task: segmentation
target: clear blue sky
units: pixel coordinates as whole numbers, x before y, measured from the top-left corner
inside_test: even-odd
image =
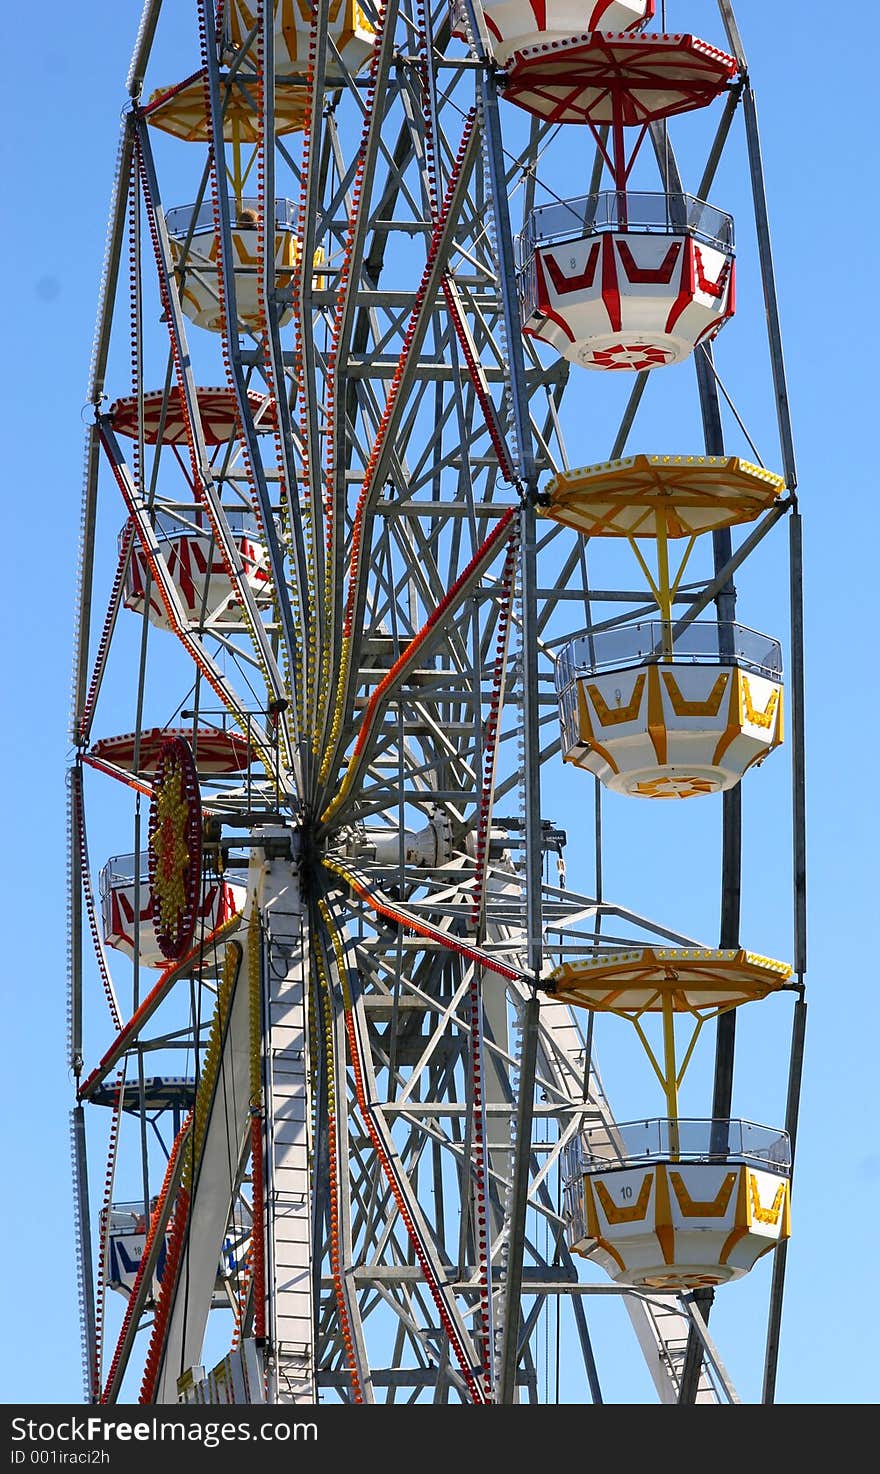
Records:
[[[876,938],[878,863],[876,616],[869,592],[876,580],[877,420],[875,349],[877,198],[872,35],[847,26],[840,44],[819,0],[786,6],[739,0],[735,6],[757,94],[794,426],[806,547],[809,1018],[778,1390],[780,1403],[874,1403],[880,1383],[876,1333],[880,1148],[878,1144]],[[4,1403],[78,1403],[82,1397],[68,1142],[71,1084],[66,1065],[66,896],[65,771],[86,388],[111,181],[130,54],[140,15],[140,0],[70,5],[48,0],[21,10],[3,93],[3,269],[6,297],[2,386],[6,429],[2,505],[7,596],[3,630],[6,701],[0,736],[5,781],[3,871],[6,926],[2,1090],[7,1328],[0,1344],[0,1394]],[[782,958],[790,929],[789,888],[772,871],[789,856],[770,805],[763,837],[758,788],[748,800],[755,866],[746,878],[746,945]],[[658,896],[650,875],[617,858],[611,846],[615,898],[688,930],[688,918],[671,910],[681,877]],[[759,1397],[761,1367],[734,1325],[727,1345],[718,1311],[719,1346],[746,1402]],[[670,28],[704,30],[723,45],[715,6],[670,0]],[[195,69],[187,54],[168,83]],[[785,566],[781,543],[775,554],[777,575]],[[757,1050],[758,1070],[774,1067]]]

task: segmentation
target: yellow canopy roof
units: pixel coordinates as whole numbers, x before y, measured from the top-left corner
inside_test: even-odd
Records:
[[[176,86],[154,91],[144,110],[148,123],[185,141],[209,142],[212,136],[206,96],[204,71],[200,71]],[[225,98],[223,135],[225,140],[252,144],[259,141],[259,118],[254,80],[221,77],[221,96]],[[301,129],[305,122],[308,106],[308,94],[304,83],[282,82],[276,78],[275,107],[275,133],[281,135]]]
[[[721,950],[647,947],[564,963],[553,971],[548,980],[553,998],[594,1010],[631,1015],[659,1011],[671,1000],[673,1012],[692,1013],[724,1011],[745,1002],[760,999],[779,988],[793,973],[790,965],[740,949]]]
[[[667,538],[682,538],[754,520],[777,500],[786,485],[783,478],[737,457],[653,455],[641,454],[557,474],[544,489],[550,503],[539,508],[540,514],[591,536],[615,536],[633,538],[657,538],[657,516],[664,522]]]

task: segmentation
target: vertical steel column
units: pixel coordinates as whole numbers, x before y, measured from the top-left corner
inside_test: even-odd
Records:
[[[807,960],[804,706],[802,530],[800,515],[795,508],[790,517],[791,700],[793,840],[793,895],[794,967],[800,986],[800,993],[793,1020],[789,1079],[786,1110],[786,1128],[791,1140],[793,1178],[807,1014],[804,992]],[[770,1296],[762,1403],[774,1403],[778,1360],[787,1246],[784,1242],[775,1249]]]
[[[82,770],[79,762],[68,771],[67,790],[68,814],[69,918],[69,1003],[69,1065],[78,1083],[83,1064],[82,1045],[82,948],[83,930],[80,834],[82,819]]]
[[[791,514],[789,523],[790,543],[790,577],[791,677],[790,686],[793,810],[793,899],[794,969],[803,988],[807,964],[806,906],[806,815],[805,811],[804,652],[803,567],[802,530],[800,514],[795,508]]]
[[[350,1180],[347,1173],[339,1173],[338,1198],[340,1245],[342,1264],[342,1290],[351,1338],[351,1355],[356,1366],[363,1402],[368,1405],[376,1402],[355,1275],[355,1257]],[[337,996],[333,1001],[333,1023],[334,1055],[340,1066],[337,1070],[336,1119],[338,1161],[347,1165],[352,1159],[349,1110],[346,1098],[346,1078],[347,1038],[344,1011]],[[319,1247],[316,1239],[314,1258],[320,1263]]]
[[[133,155],[133,117],[128,114],[120,143],[110,214],[87,397],[97,413],[103,396],[113,308],[117,287],[125,231]],[[81,566],[78,596],[70,736],[72,742],[79,743],[79,730],[87,691],[93,572],[92,552],[94,548],[100,451],[100,441],[95,424],[87,430],[81,535]]]
[[[742,860],[742,799],[740,783],[722,793],[722,840],[719,945],[723,950],[739,946]],[[712,1114],[713,1122],[727,1122],[732,1106],[736,1026],[736,1009],[729,1009],[717,1019]],[[723,429],[710,344],[697,349],[695,362],[707,455],[724,455]],[[690,1405],[696,1401],[703,1358],[703,1346],[695,1326],[691,1323],[679,1390],[679,1405]],[[725,626],[734,623],[736,611],[736,592],[731,578],[718,591],[715,601],[719,626],[719,651],[724,649]],[[716,576],[729,563],[732,553],[731,529],[724,528],[713,532],[713,562]],[[696,1290],[692,1302],[706,1323],[714,1298],[714,1290]]]
[[[71,1111],[71,1145],[73,1157],[75,1205],[77,1266],[80,1294],[81,1325],[83,1345],[85,1388],[88,1399],[93,1380],[97,1358],[95,1293],[92,1257],[92,1242],[89,1199],[84,1110],[80,1104]]]
[[[90,1401],[97,1355],[96,1338],[96,1316],[84,1117],[83,1107],[79,1104],[70,1113],[77,1275],[79,1292],[85,1399]],[[69,770],[67,779],[69,867],[69,999],[69,1063],[78,1085],[82,1068],[82,887],[80,867],[80,827],[82,820],[81,767],[79,762]]]
[[[790,719],[792,751],[793,964],[801,990],[793,1021],[786,1122],[792,1145],[792,1177],[807,1015],[804,990],[807,955],[806,918],[806,840],[803,629],[803,575],[801,519],[795,502],[790,519],[790,592],[791,652]],[[745,125],[777,417],[784,472],[789,491],[794,495],[797,485],[797,474],[766,198],[755,95],[748,79],[743,94]],[[773,1403],[775,1395],[787,1246],[783,1243],[775,1250],[770,1297],[762,1402]],[[728,0],[718,0],[735,45],[741,47]]]
[[[784,1282],[788,1244],[783,1240],[775,1250],[771,1284],[762,1397],[762,1404],[772,1404],[775,1400]],[[791,1139],[793,1181],[795,1146],[799,1107],[807,1012],[807,1006],[802,992],[795,1007],[792,1028],[791,1056],[786,1109],[786,1127]]]
[[[782,340],[769,228],[769,220],[763,174],[755,97],[751,85],[747,83],[743,92],[744,117],[750,166],[759,257],[760,261],[776,408],[784,475],[788,489],[793,492],[797,485],[797,476],[790,411],[782,347]]]
[[[516,300],[515,273],[496,80],[484,48],[485,67],[480,80],[487,163],[495,222],[499,280],[508,359],[510,397],[521,493],[525,497],[520,513],[522,620],[522,678],[524,729],[525,857],[526,881],[526,951],[529,969],[537,980],[541,969],[542,867],[537,649],[537,578],[535,524],[536,483],[519,313]],[[502,1404],[515,1401],[525,1228],[531,1148],[535,1075],[537,1060],[539,1002],[535,991],[524,1007],[509,1222],[509,1253],[501,1319],[501,1341],[497,1401]],[[480,34],[471,0],[465,0],[473,38]]]

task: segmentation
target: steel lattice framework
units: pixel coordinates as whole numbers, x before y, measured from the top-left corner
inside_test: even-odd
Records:
[[[547,975],[566,959],[647,946],[707,945],[603,895],[600,788],[580,775],[597,818],[593,894],[569,888],[551,776],[562,767],[556,668],[564,644],[658,618],[657,598],[622,582],[604,547],[542,514],[545,483],[571,466],[564,435],[588,409],[595,378],[521,333],[517,241],[533,208],[559,198],[540,181],[560,128],[507,103],[480,0],[455,7],[414,0],[362,5],[305,7],[294,57],[267,4],[194,3],[194,52],[146,92],[166,20],[160,0],[147,0],[129,74],[90,384],[70,774],[72,1124],[87,1401],[213,1399],[224,1376],[242,1401],[543,1401],[539,1328],[558,1305],[581,1368],[574,1400],[602,1401],[602,1348],[590,1333],[590,1295],[622,1291],[585,1278],[566,1236],[561,1187],[562,1153],[581,1130],[616,1121],[592,1048],[592,1014],[547,1000]],[[702,201],[732,150],[750,179],[784,494],[743,537],[715,530],[674,591],[677,621],[737,619],[733,577],[766,536],[787,519],[791,624],[787,738],[794,832],[794,1011],[786,1129],[794,1138],[803,1043],[805,947],[800,535],[794,459],[753,91],[732,6],[719,0],[717,21],[739,71],[706,124],[692,192]],[[135,942],[148,890],[146,808],[156,803],[148,737],[158,726],[191,742],[201,780],[203,899],[189,951],[145,961]],[[738,1401],[708,1330],[713,1291],[632,1290],[622,1297],[661,1402]],[[595,463],[628,456],[639,411],[655,394],[688,401],[707,457],[750,441],[707,341],[685,366],[615,375],[621,403],[592,431]],[[720,948],[739,948],[742,804],[739,784],[720,795]],[[110,1292],[117,1203],[139,1203],[147,1220],[123,1303]],[[671,124],[649,123],[643,152],[667,194],[685,195]],[[776,1248],[767,1316],[764,1400],[773,1401],[786,1251]],[[731,1116],[733,1013],[717,1021],[712,1118]],[[107,948],[114,875],[129,886],[135,943],[123,957]],[[90,866],[98,842],[134,852],[96,887]],[[584,129],[587,191],[598,191],[604,155]],[[225,771],[207,755],[216,736],[245,745]],[[259,218],[243,238],[240,212],[252,203]]]

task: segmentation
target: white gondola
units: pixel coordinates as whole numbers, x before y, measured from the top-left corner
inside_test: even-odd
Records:
[[[522,331],[553,346],[557,352],[580,366],[593,369],[641,371],[683,361],[699,343],[714,338],[735,310],[733,223],[730,217],[691,196],[608,191],[535,209],[519,242]]]
[[[599,1265],[618,1284],[661,1290],[684,1290],[725,1283],[744,1276],[760,1258],[790,1236],[790,1140],[784,1132],[737,1120],[679,1120],[645,1120],[586,1132],[572,1142],[566,1156],[565,1217],[569,1248]]]
[[[586,0],[530,0],[485,0],[482,10],[494,60],[503,65],[515,51],[547,42],[595,31],[622,33],[637,31],[654,16],[655,0]],[[467,38],[467,0],[452,0],[452,33],[458,40]]]
[[[222,332],[225,320],[218,270],[219,247],[213,203],[209,201],[197,209],[193,206],[181,206],[168,211],[166,218],[172,257],[176,270],[182,310],[195,325],[213,332]],[[257,198],[244,198],[237,204],[230,202],[236,309],[239,330],[259,328],[263,320],[260,296],[257,222],[261,204]],[[296,206],[286,198],[275,200],[274,238],[275,288],[282,291],[291,287],[298,258],[298,244],[296,236]],[[294,313],[292,304],[279,316],[279,325],[288,322]]]
[[[215,626],[241,626],[243,613],[240,597],[231,579],[219,545],[214,538],[206,515],[200,508],[187,511],[160,511],[155,518],[156,538],[185,613],[194,622]],[[272,601],[267,552],[253,515],[232,510],[226,516],[245,580],[259,607],[268,607]],[[140,544],[134,543],[126,570],[124,606],[137,613],[146,613],[153,624],[164,629],[173,628],[171,620]]]
[[[356,0],[330,0],[327,12],[327,36],[332,45],[328,46],[326,64],[329,74],[340,71],[337,58],[354,73],[364,66],[373,48],[376,32]],[[312,15],[311,5],[291,0],[276,0],[274,15],[274,69],[277,74],[305,73],[308,65]],[[229,46],[225,58],[230,65],[235,61],[237,50],[259,26],[260,15],[256,0],[230,0],[226,8]]]
[[[135,1287],[147,1239],[148,1225],[142,1201],[114,1203],[110,1208],[106,1228],[106,1282],[109,1288],[129,1297]],[[243,1222],[227,1232],[222,1248],[213,1303],[217,1308],[230,1305],[227,1284],[233,1284],[244,1268],[249,1244],[251,1216],[246,1204],[241,1199],[237,1205],[237,1213]],[[154,1303],[158,1295],[167,1259],[168,1237],[167,1232],[159,1245],[147,1298],[148,1303]]]
[[[730,788],[781,743],[783,736],[783,692],[779,643],[739,625],[696,622],[686,626],[664,656],[665,627],[661,621],[648,621],[573,641],[561,651],[556,673],[564,760],[594,773],[609,789],[632,796],[650,798],[679,798],[714,793]]]
[[[137,906],[135,896],[135,855],[131,854],[112,857],[101,870],[99,883],[104,943],[133,959],[137,936],[139,966],[152,969],[165,969],[170,963],[162,949],[156,930],[157,909],[149,878],[149,856],[144,852],[140,855]],[[242,909],[245,899],[245,888],[214,877],[207,877],[198,903],[196,924],[199,935],[207,935]]]

